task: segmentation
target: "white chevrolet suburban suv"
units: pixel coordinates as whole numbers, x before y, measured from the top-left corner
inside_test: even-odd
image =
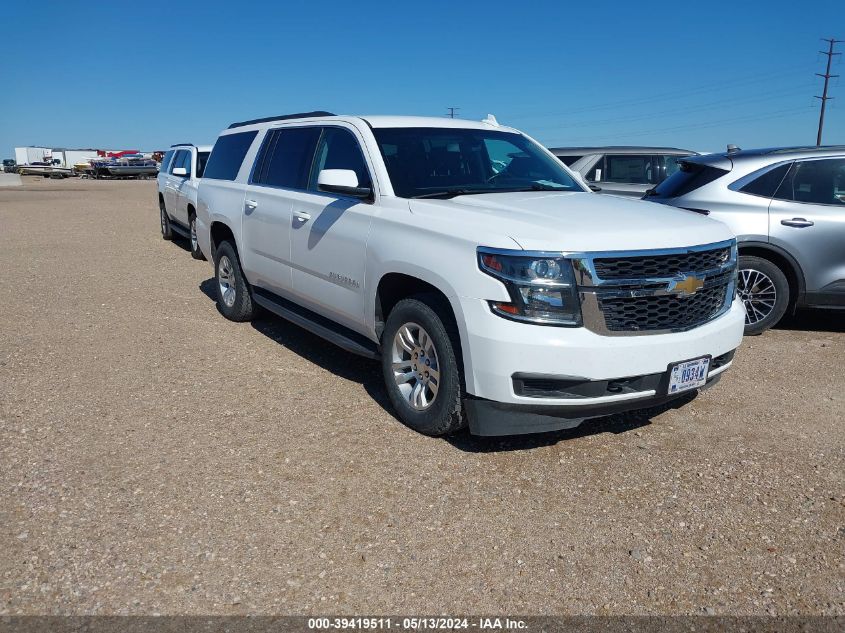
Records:
[[[380,359],[387,391],[400,420],[427,435],[449,434],[465,426],[479,435],[517,434],[574,427],[587,418],[660,404],[716,381],[729,366],[743,335],[744,309],[735,298],[737,245],[726,226],[695,213],[632,200],[592,194],[552,154],[519,131],[498,125],[493,117],[478,123],[453,119],[371,116],[337,116],[314,112],[232,124],[217,140],[199,188],[197,219],[198,245],[214,264],[219,311],[233,321],[250,320],[258,305],[357,354]]]
[[[157,178],[161,229],[163,239],[170,240],[175,232],[190,240],[191,254],[196,259],[202,259],[203,255],[197,244],[195,220],[196,216],[198,184],[203,175],[204,169],[212,146],[197,146],[190,144],[177,144],[164,154]]]

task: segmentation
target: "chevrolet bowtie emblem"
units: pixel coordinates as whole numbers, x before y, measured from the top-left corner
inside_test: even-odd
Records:
[[[693,275],[684,275],[683,278],[671,281],[668,290],[669,292],[683,296],[693,295],[704,286],[704,279]]]

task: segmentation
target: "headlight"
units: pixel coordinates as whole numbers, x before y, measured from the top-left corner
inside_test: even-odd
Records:
[[[492,249],[478,247],[478,260],[480,269],[504,283],[511,297],[511,302],[491,302],[492,312],[507,318],[541,324],[567,326],[581,326],[580,304],[571,262],[557,253],[532,253],[527,255],[525,251]]]

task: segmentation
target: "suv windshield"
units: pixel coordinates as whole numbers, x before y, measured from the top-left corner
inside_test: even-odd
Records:
[[[404,198],[427,197],[449,197],[466,194],[542,190],[571,191],[584,191],[565,170],[560,162],[546,153],[527,138],[519,134],[494,130],[438,128],[378,128],[373,131],[380,148],[395,194]]]

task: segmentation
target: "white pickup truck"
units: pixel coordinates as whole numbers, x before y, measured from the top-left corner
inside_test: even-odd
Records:
[[[521,132],[499,125],[492,116],[480,123],[453,119],[371,116],[335,116],[323,111],[236,123],[218,137],[199,187],[196,231],[200,249],[214,264],[219,310],[232,321],[249,320],[259,305],[357,354],[380,359],[387,391],[398,417],[411,428],[430,435],[450,434],[467,425],[472,433],[489,436],[572,428],[588,418],[660,404],[715,382],[729,366],[743,335],[744,309],[736,297],[736,241],[725,225],[694,213],[645,202],[592,194],[548,151]]]

